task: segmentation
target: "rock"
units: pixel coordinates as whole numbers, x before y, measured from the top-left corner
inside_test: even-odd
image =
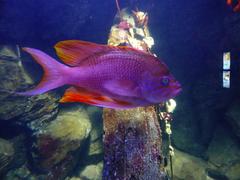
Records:
[[[0,82],[1,92],[6,92],[4,93],[10,92],[10,93],[18,89],[19,88],[23,88],[33,84],[33,82],[31,78],[27,75],[23,67],[21,60],[19,47],[17,46],[8,46],[4,45],[6,46],[0,46],[0,61],[1,67],[0,65],[1,80]],[[2,93],[0,98],[4,97]]]
[[[103,152],[103,146],[102,137],[103,133],[100,134],[98,130],[94,129],[93,129],[90,134],[90,143],[89,147],[88,156],[95,156],[99,155],[102,156]]]
[[[63,173],[64,167],[62,167],[61,171],[58,171],[58,175],[54,174],[52,174],[52,172],[47,173],[43,174],[37,173],[32,172],[29,167],[31,166],[27,164],[25,164],[20,167],[15,169],[10,170],[3,178],[3,180],[24,180],[22,179],[29,180],[63,180],[64,178]]]
[[[13,119],[20,122],[24,123],[30,121],[37,120],[43,121],[48,120],[53,117],[57,114],[58,106],[58,98],[54,93],[49,94],[45,94],[37,96],[28,97],[22,96],[18,96],[14,94],[17,91],[21,91],[30,87],[33,83],[30,77],[26,73],[22,65],[18,48],[14,46],[10,47],[4,46],[0,48],[0,99],[1,103],[0,108],[0,120],[8,120]]]
[[[229,108],[226,114],[227,119],[233,130],[238,138],[240,138],[240,103],[237,101],[235,101]]]
[[[23,88],[23,86],[28,86],[32,83],[25,78],[22,65],[20,61],[20,57],[18,57],[17,52],[17,48],[10,47],[6,46],[2,46],[0,49],[0,87],[1,91],[0,96],[1,103],[0,108],[0,119],[5,120],[11,119],[20,115],[24,108],[21,102],[26,101],[26,98],[18,97],[18,98],[10,96],[19,88]]]
[[[60,111],[56,119],[53,121],[46,127],[45,132],[55,139],[60,139],[64,141],[82,141],[82,140],[87,138],[91,130],[91,122],[87,113],[81,106],[76,106],[74,107],[66,107]]]
[[[227,175],[225,175],[221,172],[217,170],[213,169],[217,167],[212,166],[212,168],[207,168],[206,171],[207,175],[208,173],[208,178],[206,179],[217,180],[230,180],[225,176]]]
[[[88,114],[90,117],[92,125],[92,129],[90,133],[89,147],[88,156],[95,156],[95,159],[97,155],[98,156],[102,157],[103,151],[103,124],[102,113],[102,109],[97,107],[91,106],[90,105],[87,109]]]
[[[15,60],[19,58],[20,56],[20,51],[19,46],[10,46],[4,45],[6,46],[0,46],[0,56],[3,58],[9,58],[13,60]]]
[[[43,95],[28,97],[18,97],[10,96],[2,101],[0,108],[0,116],[1,120],[7,120],[14,119],[23,124],[26,122],[37,120],[37,119],[42,122],[43,121],[48,120],[56,116],[58,109],[57,98],[52,94],[43,94]]]
[[[193,110],[192,111],[192,106],[188,99],[183,98],[178,101],[177,102],[178,106],[177,106],[173,116],[174,118],[172,122],[172,140],[174,145],[179,149],[185,152],[187,152],[191,154],[199,156],[200,155],[204,152],[204,148],[199,142],[200,137],[199,132],[199,128],[196,123],[192,122],[197,118]],[[182,92],[184,97],[186,92]]]
[[[22,166],[26,163],[27,163],[28,159],[28,153],[27,149],[28,149],[26,142],[27,142],[26,136],[25,134],[21,134],[17,136],[12,139],[8,140],[13,144],[14,151],[15,151],[14,155],[14,159],[12,165],[11,163],[11,168],[18,168]]]
[[[80,106],[75,105],[75,107],[64,107],[59,113],[56,119],[50,122],[51,123],[42,124],[42,126],[31,126],[33,128],[35,141],[32,146],[32,157],[35,165],[38,169],[43,170],[48,170],[59,171],[58,165],[65,164],[63,168],[67,169],[67,167],[72,168],[77,163],[79,154],[78,153],[85,141],[88,137],[91,130],[91,123],[89,118],[85,110]]]
[[[26,135],[24,132],[25,129],[22,127],[18,127],[15,123],[11,123],[11,125],[6,124],[5,122],[9,123],[11,121],[0,121],[0,137],[4,137],[0,139],[0,179],[6,175],[7,171],[20,167],[28,161],[27,154],[27,144]],[[2,170],[1,168],[3,164],[4,168]],[[4,152],[3,154],[1,153]]]
[[[229,178],[227,179],[234,180],[239,180],[240,176],[240,161],[238,161],[238,162],[234,164],[230,167],[229,168],[226,173],[226,176]]]
[[[81,178],[77,177],[69,177],[65,178],[65,180],[83,180]]]
[[[231,98],[233,93],[231,93],[232,90],[228,91],[224,91],[224,89],[219,86],[219,84],[214,83],[216,78],[209,75],[209,77],[205,77],[200,80],[195,82],[191,84],[191,88],[186,88],[177,101],[178,105],[174,114],[173,127],[173,141],[177,148],[185,152],[187,152],[196,156],[203,156],[208,146],[211,141],[214,134],[215,129],[222,119],[224,113],[222,109],[226,109],[232,100]]]
[[[103,162],[100,162],[96,164],[91,164],[86,166],[83,168],[81,168],[81,169],[77,176],[69,177],[68,177],[64,180],[98,180],[102,179]]]
[[[235,139],[233,135],[230,128],[226,125],[219,125],[216,131],[213,139],[206,153],[209,163],[215,166],[215,168],[211,168],[215,171],[219,172],[219,174],[225,175],[227,179],[235,180],[239,179],[240,175],[240,147],[239,143],[236,138]]]
[[[96,180],[102,179],[102,177],[103,163],[101,162],[99,163],[94,165],[90,165],[84,168],[83,171],[81,171],[79,176],[81,179]]]
[[[8,169],[14,158],[14,149],[13,144],[8,141],[4,139],[0,139],[0,176]]]
[[[12,179],[17,180],[27,179],[30,180],[37,180],[36,176],[31,175],[31,173],[29,169],[28,169],[26,165],[22,166],[22,167],[9,171],[5,177],[4,176],[4,180],[14,180]]]
[[[184,179],[185,180],[203,180],[208,178],[208,176],[206,172],[206,169],[208,166],[207,162],[201,159],[186,153],[180,151],[176,149],[175,149],[173,158],[173,179],[178,180]],[[170,167],[169,165],[167,169],[169,173],[170,175]]]
[[[51,121],[46,121],[39,123],[36,121],[32,121],[27,125],[31,131],[31,138],[27,139],[32,141],[32,146],[29,150],[31,153],[31,159],[26,162],[26,164],[11,171],[6,175],[6,179],[24,179],[22,178],[31,179],[44,179],[53,180],[58,179],[60,180],[65,178],[72,170],[78,162],[80,154],[87,139],[91,130],[91,122],[89,118],[87,113],[83,107],[79,105],[72,106],[68,105],[67,107],[63,107],[56,118]],[[30,169],[27,167],[31,167]]]
[[[220,124],[216,129],[214,136],[205,154],[205,160],[180,151],[175,149],[175,155],[173,158],[173,167],[174,179],[189,179],[194,180],[201,179],[199,180],[205,179],[238,180],[240,176],[240,147],[239,143],[237,139],[231,131],[231,127],[226,124],[224,125]],[[168,170],[170,173],[169,165]]]
[[[102,171],[103,149],[103,144],[102,140],[103,132],[102,109],[97,107],[91,106],[84,106],[91,122],[91,130],[89,134],[89,137],[84,145],[84,149],[81,150],[81,156],[80,160],[75,168],[74,173],[75,176],[71,177],[71,176],[66,178],[66,180],[75,180],[94,179],[98,180],[101,179],[102,175]]]

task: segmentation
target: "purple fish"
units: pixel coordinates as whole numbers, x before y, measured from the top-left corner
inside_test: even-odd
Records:
[[[70,85],[71,87],[66,90],[60,102],[81,102],[102,107],[117,108],[123,109],[141,106],[146,106],[166,101],[171,98],[175,97],[181,90],[181,86],[170,73],[166,65],[157,58],[150,54],[133,48],[120,46],[118,47],[103,45],[88,42],[73,40],[58,42],[55,47],[58,56],[66,65],[60,63],[40,50],[29,48],[23,48],[23,50],[31,54],[35,61],[43,67],[44,73],[42,80],[34,89],[24,92],[17,93],[21,95],[36,95],[41,94],[64,85]]]

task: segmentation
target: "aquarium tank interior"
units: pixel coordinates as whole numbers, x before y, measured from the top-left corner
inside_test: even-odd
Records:
[[[240,0],[197,0],[193,1],[161,0],[35,0],[0,0],[0,179],[5,180],[240,180]]]

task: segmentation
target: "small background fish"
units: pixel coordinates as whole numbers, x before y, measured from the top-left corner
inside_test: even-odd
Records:
[[[227,3],[228,5],[233,7],[233,11],[236,12],[240,11],[240,1],[238,0],[227,0]]]

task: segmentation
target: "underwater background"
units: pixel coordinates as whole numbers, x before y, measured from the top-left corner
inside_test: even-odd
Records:
[[[63,92],[64,88],[52,91],[42,95],[30,97],[16,97],[10,92],[33,86],[42,77],[42,69],[25,53],[19,52],[17,45],[21,47],[31,47],[43,50],[56,59],[56,55],[53,48],[56,43],[63,40],[74,39],[106,44],[117,10],[115,0],[70,0],[66,1],[48,0],[37,1],[31,0],[0,0],[0,142],[0,179],[94,179],[98,180],[102,179],[103,162],[104,157],[102,108],[80,104],[59,104],[58,101]],[[138,9],[148,13],[149,19],[148,26],[155,43],[152,51],[166,63],[171,71],[181,84],[183,89],[180,95],[176,97],[177,107],[173,114],[172,129],[172,142],[175,152],[173,159],[174,179],[214,179],[219,180],[223,179],[236,180],[240,179],[240,19],[240,13],[233,11],[231,7],[227,5],[225,0],[166,1],[152,0],[118,0],[121,8]],[[223,52],[231,52],[231,88],[223,88],[222,83]],[[163,134],[163,144],[166,138]],[[20,61],[23,66],[19,67]]]

